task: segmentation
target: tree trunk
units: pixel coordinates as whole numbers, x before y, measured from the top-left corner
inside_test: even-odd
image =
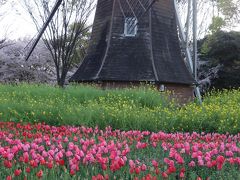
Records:
[[[65,82],[64,78],[63,80],[61,76],[60,78],[60,71],[58,66],[56,66],[57,80],[57,82],[58,86],[63,88],[64,86],[64,82]]]
[[[64,87],[65,81],[63,78],[60,78],[58,82],[58,86],[62,88]]]

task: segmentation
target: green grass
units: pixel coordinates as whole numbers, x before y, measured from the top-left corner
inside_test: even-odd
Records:
[[[240,90],[235,90],[219,92],[215,92],[206,96],[203,105],[201,106],[194,102],[180,108],[173,102],[169,102],[164,94],[162,94],[150,87],[143,87],[130,89],[114,90],[103,90],[90,86],[69,86],[63,89],[46,85],[33,85],[24,84],[16,86],[10,85],[0,85],[0,121],[45,122],[52,125],[84,125],[93,127],[96,126],[103,128],[109,125],[117,129],[127,130],[134,129],[156,131],[163,130],[167,132],[186,131],[192,132],[195,131],[199,132],[203,131],[207,132],[232,133],[236,133],[240,132]]]

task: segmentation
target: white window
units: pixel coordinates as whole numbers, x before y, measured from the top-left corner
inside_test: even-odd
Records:
[[[124,34],[126,36],[136,36],[137,32],[137,19],[133,17],[129,17],[125,18]]]
[[[165,86],[162,84],[161,83],[159,90],[162,92],[166,91],[165,90]]]

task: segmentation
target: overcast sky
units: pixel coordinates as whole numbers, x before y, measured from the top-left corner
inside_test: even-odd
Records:
[[[11,39],[16,39],[26,37],[30,37],[30,38],[37,34],[37,31],[31,19],[26,11],[21,4],[22,3],[18,0],[12,0],[7,3],[7,4],[0,8],[0,15],[3,14],[6,16],[0,16],[0,37],[6,36]],[[90,22],[91,24],[94,18],[94,12],[93,11],[92,15],[89,20],[89,24]]]
[[[21,0],[8,0],[7,4],[0,8],[0,15],[3,14],[5,15],[3,19],[3,16],[0,16],[0,37],[6,36],[11,39],[16,39],[26,37],[32,38],[33,36],[37,34],[37,32],[33,23],[31,19],[21,4]],[[93,13],[88,23],[92,23],[94,17],[94,13]],[[235,30],[240,31],[240,26],[236,28],[235,29]]]
[[[30,36],[31,36],[34,34],[36,34],[36,30],[30,18],[21,5],[19,1],[15,0],[13,1],[8,3],[2,7],[1,6],[0,13],[5,15],[1,17],[0,25],[1,24],[0,32],[0,36],[4,36],[6,34],[9,38],[13,39],[21,37]]]

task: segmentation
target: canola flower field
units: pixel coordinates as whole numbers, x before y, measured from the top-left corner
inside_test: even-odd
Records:
[[[59,88],[46,85],[35,85],[23,84],[21,85],[0,85],[0,121],[27,122],[35,123],[40,122],[44,122],[50,125],[82,125],[90,127],[95,127],[104,128],[110,125],[113,129],[129,130],[133,129],[154,131],[177,132],[203,132],[226,133],[236,134],[240,132],[240,90],[233,90],[218,92],[214,92],[205,96],[202,106],[194,102],[188,104],[180,107],[175,103],[167,99],[165,94],[161,94],[157,91],[150,87],[142,87],[134,89],[112,90],[103,90],[88,86],[70,86],[64,89]]]
[[[227,90],[220,92],[214,92],[209,94],[204,97],[204,101],[202,105],[195,102],[190,103],[184,106],[180,107],[172,101],[169,101],[165,94],[161,94],[150,87],[142,87],[133,89],[113,90],[103,90],[90,86],[70,86],[64,89],[59,88],[46,85],[36,85],[23,84],[19,85],[0,85],[0,121],[27,122],[33,123],[44,122],[50,125],[73,125],[77,126],[82,125],[90,127],[98,126],[101,130],[109,125],[114,129],[129,130],[133,129],[138,130],[142,130],[172,132],[196,132],[225,133],[236,134],[240,132],[240,90]]]

